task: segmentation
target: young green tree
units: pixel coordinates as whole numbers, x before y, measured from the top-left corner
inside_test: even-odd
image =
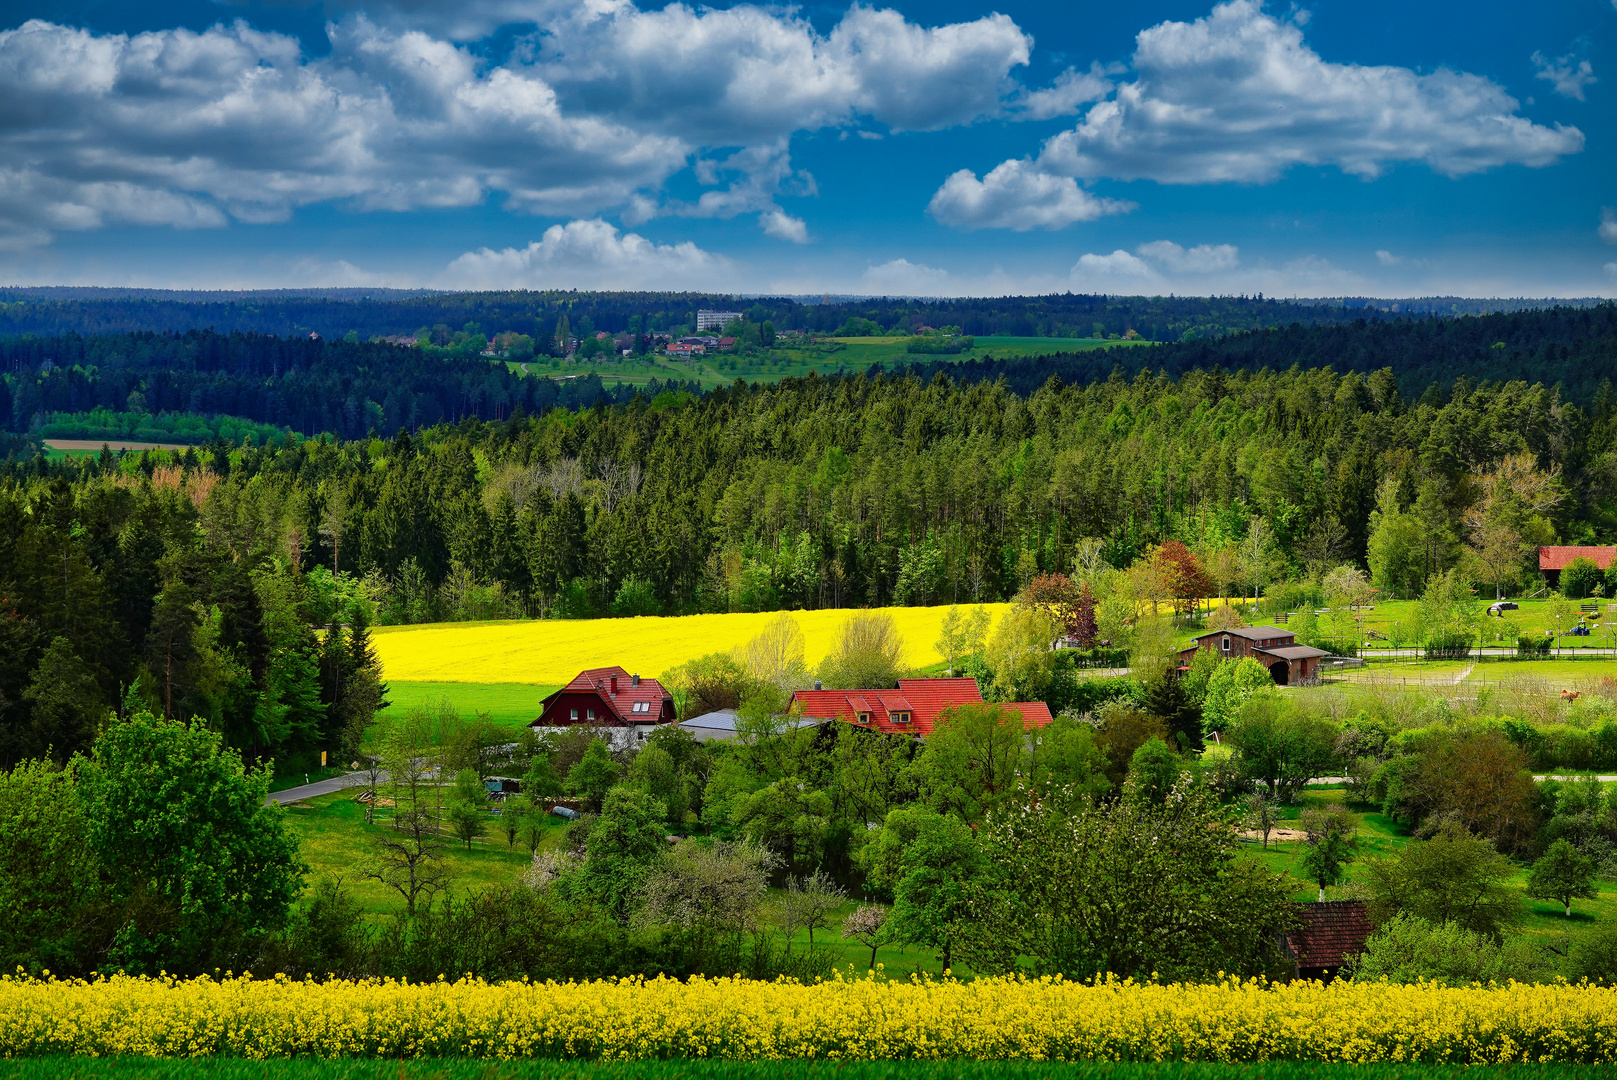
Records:
[[[830,929],[832,913],[846,900],[846,891],[823,871],[817,871],[810,875],[790,878],[785,891],[776,902],[777,921],[779,925],[806,930],[812,949],[815,929]],[[789,952],[791,932],[787,932],[787,948]]]
[[[825,686],[840,689],[885,689],[894,686],[904,670],[903,657],[904,643],[892,616],[877,612],[856,612],[848,617],[840,629],[833,650],[821,663],[819,673]]]
[[[1594,860],[1578,851],[1569,840],[1563,838],[1555,841],[1531,867],[1527,883],[1527,896],[1539,899],[1553,899],[1564,905],[1566,917],[1570,917],[1572,913],[1571,901],[1575,898],[1594,898],[1599,892],[1594,880],[1596,864]]]
[[[1160,738],[1152,738],[1139,747],[1132,756],[1125,786],[1133,796],[1159,805],[1164,802],[1185,771],[1184,761]]]
[[[8,914],[0,923],[0,963],[10,972],[20,967],[34,975],[46,969],[65,974],[86,973],[98,965],[98,950],[106,935],[107,901],[99,881],[99,868],[85,837],[85,810],[77,788],[77,762],[62,769],[45,760],[24,760],[9,771],[0,771],[0,909]]]
[[[922,806],[912,805],[890,811],[882,828],[860,853],[871,887],[893,896],[893,907],[888,921],[897,940],[937,948],[945,969],[952,965],[959,924],[966,914],[970,897],[989,866],[972,830],[956,817],[943,815]]]
[[[270,774],[246,769],[238,753],[223,746],[219,735],[202,727],[138,713],[103,733],[79,771],[86,839],[108,891],[122,910],[107,962],[133,972],[192,973],[218,967],[242,969],[261,941],[284,925],[307,870],[298,856],[297,838],[284,828],[284,811],[276,804],[265,805]]]
[[[1029,768],[1030,740],[1020,713],[999,705],[963,705],[946,709],[909,770],[923,800],[937,812],[953,814],[969,824],[977,822],[1016,791]]]
[[[451,830],[470,849],[473,841],[482,835],[486,829],[488,821],[486,811],[488,799],[487,792],[475,769],[462,769],[456,776],[454,789],[447,813]]]
[[[1511,884],[1515,868],[1489,841],[1474,836],[1456,821],[1446,821],[1430,839],[1410,843],[1395,857],[1370,859],[1365,865],[1371,897],[1370,910],[1372,921],[1378,923],[1401,911],[1437,925],[1450,922],[1476,932],[1494,936],[1523,917],[1520,895]]]
[[[371,857],[358,865],[360,875],[380,883],[397,892],[404,902],[406,914],[413,917],[422,901],[428,902],[447,887],[451,875],[444,861],[445,847],[439,835],[439,786],[436,780],[442,757],[434,737],[435,719],[419,708],[388,724],[379,737],[379,762],[387,774],[386,791],[393,805],[389,825],[374,838]]]
[[[1302,855],[1303,869],[1318,886],[1318,900],[1324,901],[1326,887],[1340,884],[1345,876],[1345,868],[1356,856],[1358,847],[1357,822],[1353,815],[1339,804],[1332,804],[1323,809],[1311,808],[1302,813],[1302,822],[1305,833],[1305,845]]]
[[[1100,805],[1062,790],[1043,794],[1036,803],[991,817],[980,841],[993,869],[988,887],[976,890],[961,930],[961,955],[978,974],[1023,971],[1080,979],[1102,974],[1171,980],[1215,978],[1218,972],[1255,975],[1272,970],[1279,961],[1278,939],[1293,917],[1286,882],[1241,853],[1233,821],[1214,793],[1186,776],[1160,805],[1126,786],[1123,797]]]
[[[580,897],[597,904],[620,921],[627,920],[636,899],[667,845],[663,823],[667,812],[664,805],[646,793],[626,787],[614,787],[605,796],[600,817],[590,827],[585,849],[587,856],[575,879],[575,887]]]
[[[584,799],[590,812],[599,813],[606,795],[619,778],[619,770],[611,755],[610,749],[604,741],[595,739],[590,741],[583,756],[567,775],[567,790]]]

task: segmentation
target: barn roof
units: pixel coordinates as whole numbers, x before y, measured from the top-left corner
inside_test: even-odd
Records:
[[[1617,546],[1542,546],[1538,548],[1539,556],[1539,569],[1544,570],[1563,570],[1573,560],[1580,557],[1593,561],[1600,569],[1605,570],[1617,556]]]
[[[1279,638],[1292,638],[1296,636],[1291,632],[1281,628],[1272,626],[1259,626],[1257,627],[1245,627],[1211,631],[1197,636],[1193,639],[1199,641],[1205,638],[1226,635],[1240,637],[1250,640],[1261,640]]]
[[[1364,903],[1359,901],[1325,901],[1299,905],[1301,925],[1286,934],[1287,947],[1299,968],[1336,968],[1363,950],[1364,944],[1372,929]]]

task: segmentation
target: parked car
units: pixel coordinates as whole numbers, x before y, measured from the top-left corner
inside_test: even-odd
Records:
[[[1511,601],[1496,601],[1488,606],[1487,611],[1488,615],[1503,617],[1503,612],[1519,610],[1519,604]]]

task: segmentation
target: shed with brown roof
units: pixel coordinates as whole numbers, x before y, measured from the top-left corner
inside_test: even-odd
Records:
[[[1360,901],[1325,901],[1300,905],[1300,925],[1285,934],[1285,949],[1293,964],[1293,978],[1314,979],[1331,982],[1346,962],[1363,951],[1366,940],[1373,931],[1365,904]]]

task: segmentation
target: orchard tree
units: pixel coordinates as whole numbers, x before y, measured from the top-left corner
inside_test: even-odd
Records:
[[[952,965],[959,924],[967,915],[969,900],[988,870],[988,863],[973,831],[956,817],[943,815],[922,806],[912,805],[890,811],[882,827],[860,853],[871,887],[892,896],[894,904],[889,917],[890,932],[896,940],[938,949],[945,970]]]
[[[1555,841],[1533,865],[1528,875],[1527,896],[1537,899],[1553,899],[1564,905],[1566,917],[1572,915],[1571,902],[1574,898],[1591,899],[1599,893],[1594,881],[1596,868],[1595,860],[1579,852],[1568,839],[1563,838]]]
[[[1310,808],[1302,813],[1302,822],[1305,833],[1303,866],[1310,879],[1319,886],[1318,900],[1324,901],[1326,887],[1340,884],[1345,876],[1345,868],[1356,856],[1358,847],[1357,820],[1340,804],[1332,804],[1324,809]]]

